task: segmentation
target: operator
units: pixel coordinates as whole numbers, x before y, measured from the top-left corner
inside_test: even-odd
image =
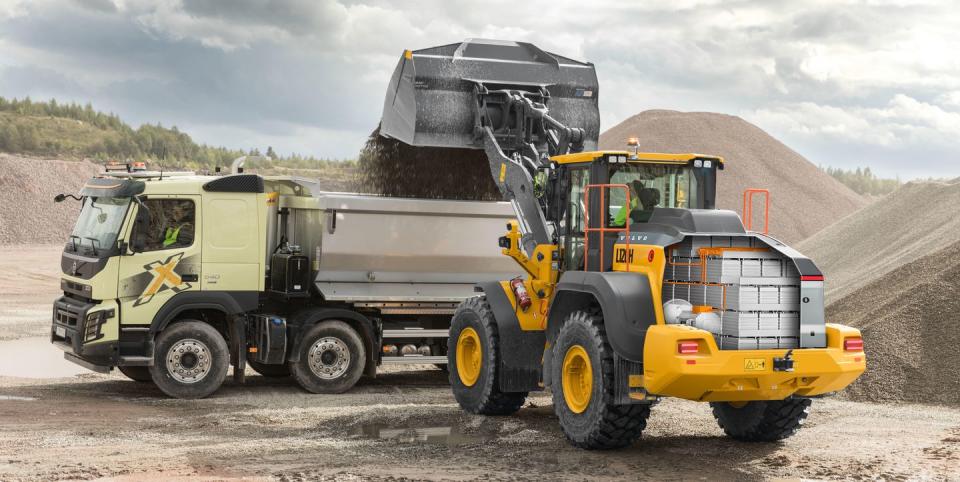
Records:
[[[630,198],[630,203],[629,210],[625,204],[620,207],[611,225],[614,227],[620,227],[625,226],[628,213],[639,206],[639,193],[643,190],[643,186],[641,180],[634,180],[629,184]]]
[[[191,210],[192,204],[190,201],[181,201],[175,203],[170,212],[170,220],[167,227],[164,231],[162,244],[163,248],[182,246],[189,246],[193,241],[193,230]]]

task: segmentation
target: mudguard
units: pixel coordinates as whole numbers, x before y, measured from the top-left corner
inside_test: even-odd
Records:
[[[173,296],[157,311],[150,326],[150,333],[155,334],[161,331],[182,312],[189,310],[201,310],[206,309],[219,311],[227,315],[235,315],[256,309],[258,305],[259,293],[254,291],[184,291]]]
[[[587,309],[595,301],[602,310],[607,337],[615,353],[624,359],[635,362],[642,362],[647,329],[657,323],[652,293],[648,278],[637,273],[617,272],[601,272],[567,271],[561,277],[556,289],[556,294],[548,316],[548,334],[553,341],[563,321],[570,312],[580,309]]]
[[[540,390],[543,356],[546,337],[544,331],[526,331],[522,330],[510,297],[499,282],[488,282],[477,285],[483,292],[497,322],[500,343],[499,370],[499,378],[500,390],[504,392],[520,392]]]

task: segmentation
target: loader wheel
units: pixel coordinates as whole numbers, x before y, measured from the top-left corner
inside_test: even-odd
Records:
[[[118,369],[123,375],[132,380],[138,382],[152,382],[152,377],[148,366],[119,366]]]
[[[220,333],[208,324],[194,320],[176,322],[162,331],[156,340],[154,365],[149,368],[153,381],[163,392],[172,397],[184,399],[197,399],[209,396],[221,386],[226,376],[230,361],[228,346]]]
[[[316,324],[306,332],[299,346],[300,353],[299,360],[289,364],[290,372],[294,379],[306,390],[313,393],[342,393],[353,387],[362,375],[366,361],[366,355],[364,345],[360,337],[354,329],[344,322],[336,320],[327,320]]]
[[[791,436],[800,428],[808,414],[811,400],[803,398],[792,398],[787,400],[777,401],[754,401],[743,404],[736,404],[725,402],[711,402],[712,412],[718,423],[728,436],[738,440],[750,442],[769,442],[781,440]]]
[[[269,378],[281,378],[290,376],[290,370],[286,363],[280,364],[266,364],[255,361],[249,353],[247,356],[247,365],[249,366],[260,375]]]
[[[523,404],[529,392],[502,392],[499,387],[499,354],[500,346],[496,322],[485,297],[480,296],[467,299],[459,305],[452,320],[448,344],[448,363],[449,379],[454,396],[462,408],[470,413],[486,415],[507,415],[515,413]]]
[[[588,449],[614,449],[631,445],[641,436],[650,413],[650,404],[616,404],[613,353],[605,334],[602,316],[577,310],[567,317],[557,337],[552,358],[551,374],[554,409],[564,433],[573,446]]]

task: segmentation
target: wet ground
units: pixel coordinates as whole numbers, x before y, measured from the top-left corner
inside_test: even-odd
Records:
[[[129,381],[117,372],[107,375],[91,373],[62,360],[62,352],[46,343],[50,305],[57,292],[44,264],[24,282],[18,284],[0,255],[0,287],[11,291],[0,293],[0,480],[108,479],[113,480],[241,479],[256,480],[386,480],[409,479],[452,480],[560,480],[609,479],[704,480],[818,479],[960,480],[960,410],[932,405],[869,404],[830,399],[816,401],[807,424],[795,437],[778,444],[745,444],[725,438],[704,404],[668,399],[655,407],[642,441],[625,450],[591,453],[569,446],[560,431],[548,395],[537,394],[513,417],[472,416],[461,411],[453,400],[443,372],[432,367],[394,368],[373,380],[365,379],[346,395],[311,395],[288,379],[268,379],[251,374],[245,387],[228,382],[212,398],[193,401],[170,400],[151,384]]]

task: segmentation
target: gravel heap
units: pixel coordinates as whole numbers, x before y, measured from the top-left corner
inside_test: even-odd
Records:
[[[502,195],[492,179],[488,159],[483,150],[424,147],[414,147],[399,141],[381,136],[377,127],[369,137],[359,156],[361,191],[396,197],[460,200],[502,200]]]
[[[0,154],[0,244],[43,243],[65,243],[73,227],[80,206],[76,200],[68,199],[61,203],[54,203],[53,198],[60,193],[77,194],[84,183],[99,171],[99,167],[93,163],[78,161],[65,161],[27,158],[6,154]]]
[[[866,205],[868,201],[828,175],[797,153],[755,126],[736,116],[712,113],[651,110],[633,116],[601,134],[600,144],[603,149],[627,149],[626,140],[630,137],[639,137],[641,151],[670,152],[693,152],[723,156],[726,161],[725,169],[718,174],[718,208],[742,211],[742,192],[748,188],[768,188],[771,192],[770,233],[790,245],[804,239]],[[762,227],[762,203],[756,202],[754,226]]]

